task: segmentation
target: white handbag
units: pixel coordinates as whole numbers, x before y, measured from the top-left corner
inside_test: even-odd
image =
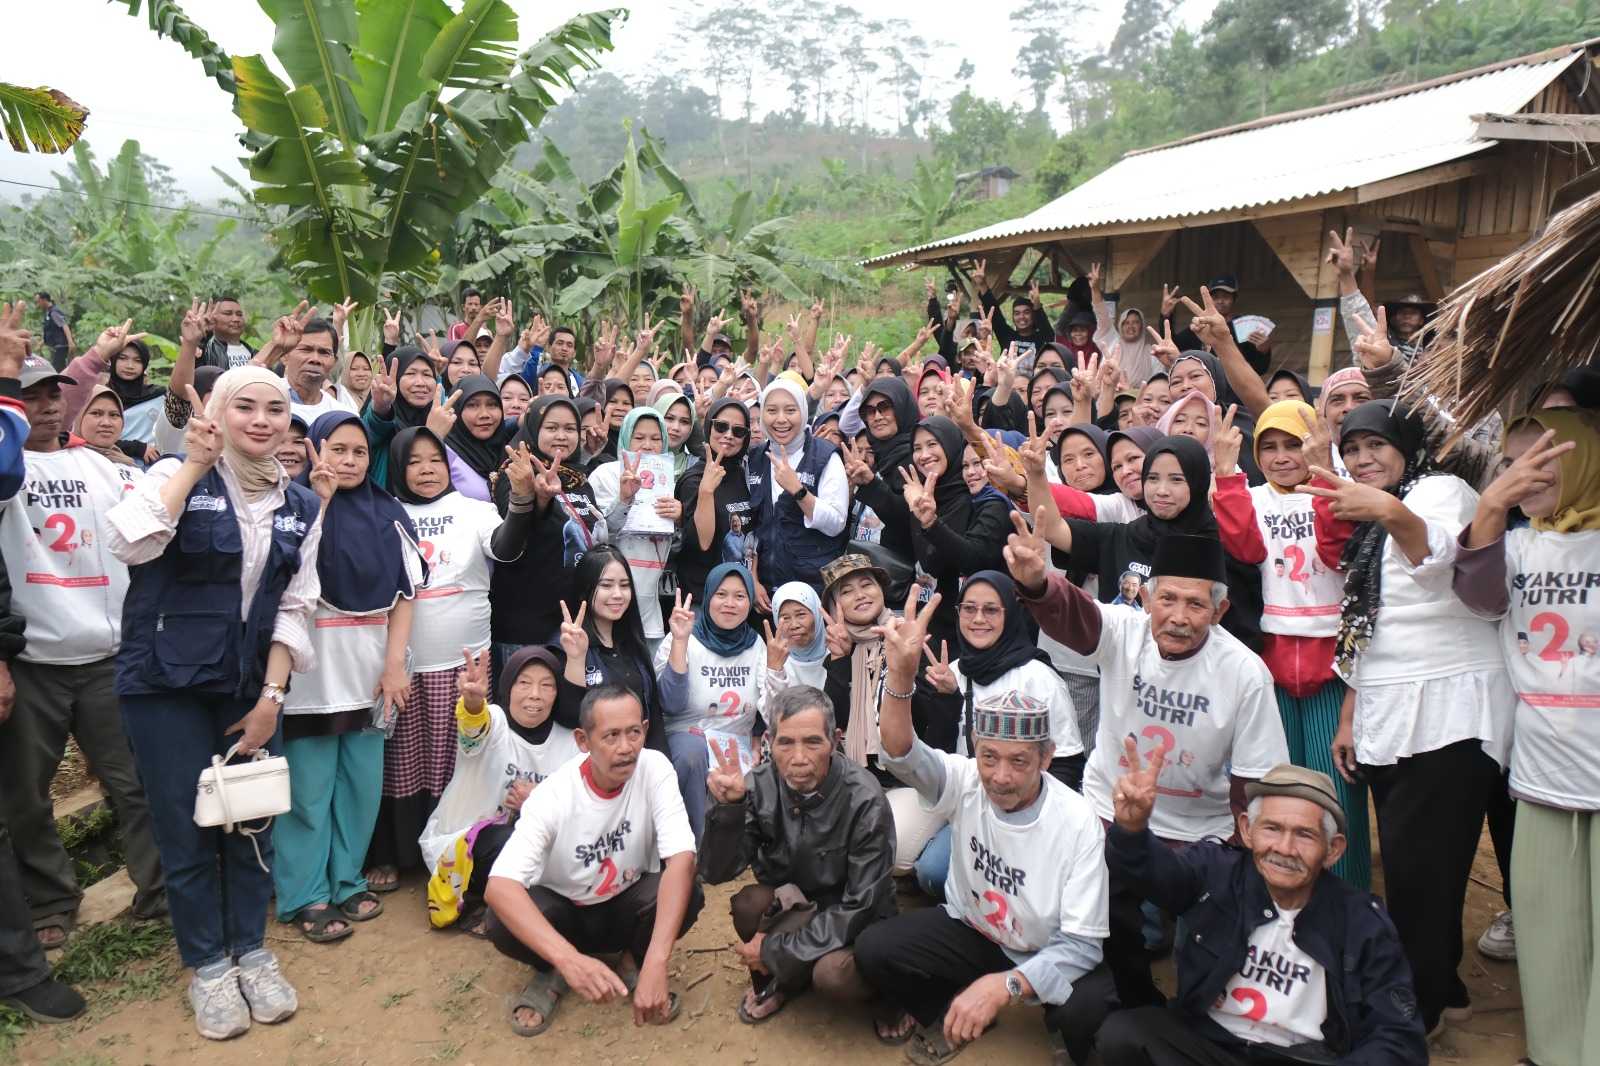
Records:
[[[212,766],[201,772],[198,782],[194,814],[194,822],[201,827],[223,827],[225,832],[237,831],[250,838],[263,871],[270,872],[262,859],[256,834],[268,828],[272,817],[286,813],[291,809],[290,779],[287,759],[282,756],[271,756],[263,749],[257,749],[249,761],[234,765],[228,763],[240,750],[236,742],[224,755],[212,755]],[[264,819],[263,825],[251,828],[239,823]]]

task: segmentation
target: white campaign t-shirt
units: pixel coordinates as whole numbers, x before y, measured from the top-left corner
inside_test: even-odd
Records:
[[[1295,491],[1284,492],[1269,484],[1248,487],[1257,529],[1266,550],[1266,558],[1257,566],[1261,574],[1264,605],[1260,626],[1264,632],[1287,636],[1330,637],[1338,632],[1344,585],[1344,573],[1325,567],[1318,553],[1314,525],[1313,496]]]
[[[1294,922],[1300,912],[1280,908],[1277,918],[1258,927],[1251,936],[1243,962],[1209,1010],[1210,1018],[1231,1034],[1248,1043],[1284,1047],[1324,1040],[1322,1028],[1327,1012],[1325,972],[1322,966],[1298,947],[1293,940]]]
[[[634,773],[615,794],[600,794],[589,775],[589,757],[571,760],[546,779],[526,801],[514,831],[491,870],[491,876],[510,878],[528,887],[538,884],[579,905],[600,903],[632,886],[645,874],[658,871],[668,857],[695,850],[695,840],[686,815],[674,769],[667,757],[651,749],[641,750]]]
[[[989,684],[973,684],[972,701],[974,708],[988,697],[1013,692],[1041,701],[1049,707],[1051,739],[1055,745],[1055,757],[1071,756],[1083,752],[1084,746],[1079,733],[1075,709],[1065,683],[1051,667],[1037,660],[1031,660],[1006,672]],[[967,737],[969,722],[965,698],[967,682],[958,660],[950,665],[956,679],[957,693],[962,700],[962,717],[958,736]]]
[[[419,843],[427,869],[436,869],[439,858],[459,836],[479,821],[496,814],[509,787],[517,780],[528,780],[537,787],[565,763],[580,755],[572,730],[554,723],[543,744],[530,744],[508,726],[506,712],[491,703],[486,707],[487,723],[481,730],[470,732],[457,717],[457,745],[455,766],[452,777],[420,836]]]
[[[365,614],[350,614],[319,601],[311,623],[311,642],[316,654],[316,670],[294,675],[284,702],[285,714],[314,714],[344,711],[375,704],[373,690],[383,671],[387,647],[389,610]]]
[[[1169,660],[1161,657],[1151,632],[1149,615],[1137,608],[1101,604],[1102,637],[1093,657],[1101,667],[1101,713],[1096,742],[1085,769],[1084,792],[1103,819],[1113,819],[1112,786],[1126,770],[1123,739],[1134,735],[1143,759],[1162,749],[1166,754],[1150,828],[1159,838],[1190,842],[1209,837],[1228,839],[1235,832],[1230,806],[1230,775],[1255,780],[1289,758],[1270,673],[1261,659],[1220,626],[1214,624],[1199,651],[1185,659]]]
[[[469,498],[458,492],[450,492],[426,504],[403,504],[415,527],[418,543],[429,568],[428,587],[417,591],[417,606],[410,639],[415,671],[426,672],[461,666],[462,648],[479,651],[490,643],[491,540],[502,519],[493,503]]]
[[[61,665],[84,664],[110,658],[120,647],[122,606],[129,587],[129,569],[106,548],[104,517],[144,476],[85,447],[66,447],[53,452],[25,451],[25,479],[20,491],[4,506],[6,514],[0,525],[0,548],[12,588],[12,609],[26,620],[27,645],[18,656],[23,661]]]
[[[1519,528],[1507,533],[1505,541],[1509,610],[1499,629],[1504,656],[1516,694],[1510,785],[1515,795],[1565,809],[1600,810],[1600,681],[1600,531],[1561,533]]]
[[[984,791],[974,759],[949,753],[934,752],[945,766],[944,786],[936,802],[922,807],[951,825],[951,858],[945,908],[951,916],[964,922],[1000,946],[1018,952],[1037,952],[1057,931],[1098,940],[1108,936],[1108,884],[1102,824],[1084,798],[1048,774],[1043,775],[1037,818],[1027,825],[1010,825],[1000,819]]]
[[[749,737],[754,731],[756,715],[763,703],[765,686],[766,650],[760,638],[743,652],[732,658],[714,656],[692,634],[687,643],[686,657],[688,694],[684,714],[667,716],[665,723],[668,734],[713,730]],[[670,659],[671,641],[669,637],[658,646],[654,667],[659,677]]]
[[[354,414],[359,413],[351,402],[324,391],[320,392],[315,403],[308,403],[293,399],[294,395],[291,389],[291,413],[303,419],[309,427],[320,415],[332,412],[346,412]]]

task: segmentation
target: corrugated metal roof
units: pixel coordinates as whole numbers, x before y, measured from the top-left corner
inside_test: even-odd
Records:
[[[1475,139],[1472,114],[1514,112],[1524,107],[1584,51],[1576,46],[1553,57],[1549,52],[1489,68],[1340,105],[1265,120],[1129,154],[1095,177],[1028,215],[866,261],[863,265],[881,265],[942,248],[997,238],[1198,216],[1325,195],[1400,176],[1472,155],[1498,142]]]

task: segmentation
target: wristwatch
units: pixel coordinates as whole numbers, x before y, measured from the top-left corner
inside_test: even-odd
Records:
[[[809,495],[811,491],[803,482],[797,491],[790,494],[793,500],[797,503]]]
[[[275,683],[268,682],[262,686],[261,698],[269,700],[281,707],[285,700],[285,691],[284,687]]]
[[[1023,1002],[1024,996],[1024,989],[1021,977],[1015,970],[1005,974],[1005,986],[1009,996],[1011,1005],[1015,1006]]]

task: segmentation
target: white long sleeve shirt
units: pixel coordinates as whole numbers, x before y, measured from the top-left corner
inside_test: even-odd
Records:
[[[828,536],[835,536],[844,530],[849,509],[850,499],[849,486],[842,460],[837,453],[827,461],[813,493],[815,500],[812,513],[804,519],[806,526]],[[784,447],[774,440],[769,442],[769,460],[773,450],[780,449],[791,466],[798,466],[807,436],[801,432],[790,447]],[[776,478],[769,476],[771,499],[775,504],[783,491]]]

